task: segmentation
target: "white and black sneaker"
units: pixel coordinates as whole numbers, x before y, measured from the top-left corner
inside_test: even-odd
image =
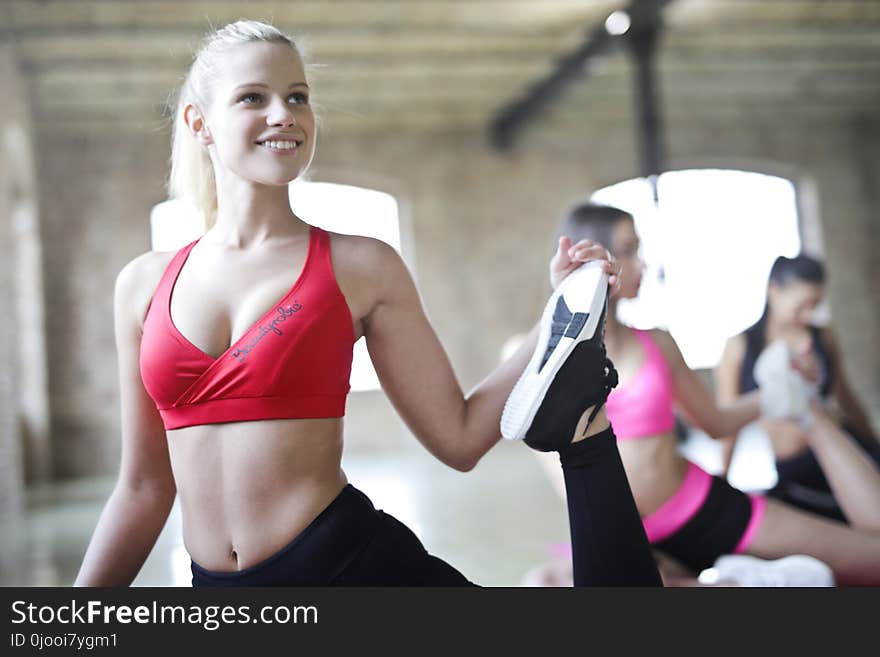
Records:
[[[531,447],[540,451],[559,450],[570,443],[579,419],[587,408],[594,406],[587,427],[604,404],[611,389],[617,385],[617,373],[607,356],[604,344],[605,315],[607,307],[608,278],[599,261],[591,261],[581,266],[563,280],[548,301],[542,316],[537,346],[532,358],[506,401],[501,420],[501,433],[504,438],[512,440],[522,439]]]
[[[712,567],[701,572],[698,580],[704,584],[712,584],[728,582],[748,587],[834,587],[835,583],[833,572],[827,564],[811,556],[801,554],[791,555],[777,560],[766,560],[743,554],[733,554],[720,556]]]

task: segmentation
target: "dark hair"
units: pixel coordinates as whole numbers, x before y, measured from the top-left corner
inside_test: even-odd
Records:
[[[793,280],[820,285],[825,284],[825,272],[823,264],[819,260],[804,254],[791,258],[779,256],[772,265],[769,276],[769,281],[781,286],[785,286]]]
[[[612,250],[612,239],[614,226],[622,219],[632,219],[632,214],[615,207],[589,202],[579,202],[568,209],[560,221],[557,233],[557,239],[563,235],[567,235],[575,242],[584,239],[589,239],[600,243],[610,251]]]
[[[801,254],[791,258],[781,256],[777,257],[770,270],[768,284],[773,283],[783,287],[794,281],[821,285],[825,284],[825,268],[820,260],[805,254]],[[759,320],[745,332],[749,347],[753,347],[759,350],[764,347],[764,338],[766,322],[769,312],[769,298],[765,303],[764,310]]]

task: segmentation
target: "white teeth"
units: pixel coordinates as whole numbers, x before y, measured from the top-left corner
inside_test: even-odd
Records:
[[[292,149],[296,147],[296,142],[292,141],[266,141],[261,144],[270,148],[282,150],[287,150]]]

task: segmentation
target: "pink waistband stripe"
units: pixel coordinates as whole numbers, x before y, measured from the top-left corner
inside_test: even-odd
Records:
[[[650,543],[655,543],[661,541],[675,533],[691,519],[703,504],[710,490],[712,478],[710,474],[691,462],[682,484],[674,494],[656,511],[643,518],[643,525]]]
[[[749,495],[751,503],[752,513],[748,524],[740,540],[734,550],[734,553],[738,554],[746,551],[756,535],[767,508],[767,501],[766,497],[755,495]]]

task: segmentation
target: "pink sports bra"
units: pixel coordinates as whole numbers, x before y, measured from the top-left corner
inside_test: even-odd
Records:
[[[653,436],[671,431],[675,424],[673,412],[674,393],[671,375],[666,359],[660,349],[647,331],[631,329],[644,349],[645,361],[640,369],[626,385],[612,389],[606,403],[606,411],[618,440],[629,440]]]
[[[213,358],[191,343],[174,325],[170,312],[171,296],[178,276],[197,240],[184,247],[172,258],[155,291],[144,322],[140,354],[140,372],[146,390],[155,402],[167,430],[202,424],[288,418],[343,417],[349,385],[354,339],[351,313],[333,274],[328,233],[311,227],[307,256],[301,273],[289,291],[220,356]]]

